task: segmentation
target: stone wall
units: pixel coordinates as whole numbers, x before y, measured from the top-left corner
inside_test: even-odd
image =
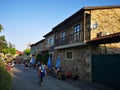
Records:
[[[69,70],[73,73],[71,74],[75,74],[75,73],[79,75],[80,79],[90,81],[92,81],[92,64],[91,59],[92,61],[92,55],[94,55],[99,54],[97,55],[104,54],[120,54],[120,43],[113,43],[109,44],[103,44],[95,46],[94,45],[90,47],[91,46],[82,47],[82,46],[75,48],[76,47],[72,48],[57,50],[55,50],[55,55],[53,62],[55,64],[56,57],[59,55],[60,56],[61,66],[62,70],[65,71],[69,71]],[[90,14],[91,14],[91,23],[97,22],[98,24],[98,28],[94,30],[91,30],[91,34],[90,37],[91,39],[96,38],[98,33],[103,32],[109,32],[106,34],[111,34],[115,33],[120,32],[120,9],[118,8],[114,8],[112,9],[106,9],[92,10]],[[71,60],[66,59],[65,54],[66,56],[66,51],[72,51],[73,53],[73,59]],[[73,30],[73,26],[75,25],[71,25],[71,26],[66,28],[66,30],[70,30],[67,34],[71,33]],[[74,23],[74,24],[78,23],[83,24],[82,22],[83,21],[79,22]],[[59,37],[59,33],[57,33],[58,35]],[[83,29],[83,28],[84,27],[80,28]]]
[[[68,51],[67,49],[61,50],[58,51],[59,56],[60,54],[61,66],[62,70],[68,72],[66,71],[71,71],[72,73],[72,75],[77,74],[78,74],[80,78],[79,79],[90,81],[91,81],[91,59],[90,48],[88,47],[80,48],[79,46],[78,48],[70,49],[69,50],[73,52],[74,56],[73,54],[73,59],[71,60],[66,59],[65,56],[66,55],[65,52]]]
[[[120,32],[120,8],[115,8],[111,9],[106,9],[92,10],[91,13],[91,23],[97,22],[98,24],[98,28],[94,30],[91,30],[91,39],[96,38],[97,37],[97,33],[101,32],[105,33],[108,32],[106,33],[111,34],[115,33]]]
[[[114,8],[112,9],[106,9],[92,10],[91,13],[91,23],[97,22],[98,24],[98,28],[94,30],[91,30],[91,39],[95,38],[97,37],[97,33],[104,32],[102,33],[111,34],[120,32],[120,8]],[[113,43],[109,44],[102,44],[98,46],[93,46],[92,51],[93,54],[120,54],[120,43]]]
[[[92,46],[92,54],[95,55],[108,54],[120,54],[120,41],[119,43],[115,43],[107,44],[103,44],[96,46]]]

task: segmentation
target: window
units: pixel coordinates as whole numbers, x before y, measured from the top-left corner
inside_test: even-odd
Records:
[[[51,45],[54,45],[54,37],[51,37]]]
[[[80,24],[79,24],[75,26],[74,27],[74,34],[73,37],[74,35],[74,40],[77,41],[79,41],[80,37]]]
[[[49,37],[48,39],[48,47],[50,45],[50,41],[51,41]]]
[[[80,31],[80,24],[79,24],[75,26],[74,27],[74,32],[77,33]]]
[[[49,39],[48,37],[48,46],[54,45],[54,37],[50,37]]]
[[[73,52],[71,51],[66,51],[65,56],[66,60],[72,60],[73,58]]]
[[[65,40],[65,34],[67,33],[63,32],[61,34],[61,39],[64,40]]]
[[[67,52],[67,58],[70,59],[72,58],[72,52]]]

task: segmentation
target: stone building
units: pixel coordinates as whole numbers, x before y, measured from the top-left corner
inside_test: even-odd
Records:
[[[120,61],[117,59],[120,58],[120,10],[120,6],[98,6],[94,7],[84,7],[74,14],[66,19],[62,22],[53,28],[53,30],[55,33],[55,57],[60,56],[61,63],[61,67],[65,72],[70,71],[75,74],[79,75],[79,79],[85,80],[88,81],[100,83],[108,86],[112,86],[108,83],[109,81],[112,77],[116,77],[117,76],[112,74],[110,77],[111,72],[112,73],[119,74],[120,76],[120,72],[117,70],[116,72],[116,69],[120,68],[118,64],[114,64],[111,62],[116,62],[120,63]],[[119,78],[120,81],[120,77],[117,77],[118,78],[113,78],[110,82],[115,84],[112,85],[114,87],[118,87],[116,84],[120,84],[120,82],[116,80]],[[107,68],[109,68],[112,66],[113,67],[111,71]],[[106,59],[107,60],[109,59],[111,61],[104,61],[102,61]],[[97,68],[94,67],[98,64]],[[105,78],[104,81],[102,81],[104,77]],[[100,61],[98,59],[101,57]],[[114,69],[114,66],[118,66],[116,67]],[[102,73],[100,72],[98,71],[102,71]],[[113,59],[109,58],[112,57]],[[109,66],[108,63],[108,62],[109,62]],[[109,73],[104,73],[107,72]]]
[[[44,49],[45,47],[49,53],[51,49],[53,54],[53,58],[52,62],[54,66],[55,65],[56,59],[59,55],[62,70],[65,71],[65,75],[69,70],[71,72],[74,77],[74,73],[75,74],[79,76],[79,79],[87,81],[94,82],[106,85],[111,87],[118,88],[119,88],[120,82],[120,71],[116,69],[120,68],[120,59],[119,61],[120,55],[120,6],[97,6],[93,7],[84,7],[69,17],[59,24],[52,28],[52,31],[45,35],[44,45]],[[108,69],[110,68],[111,70]],[[115,74],[110,74],[113,73]]]

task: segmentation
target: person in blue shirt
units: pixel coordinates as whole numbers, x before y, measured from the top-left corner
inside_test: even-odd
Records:
[[[30,60],[30,66],[34,68],[35,60],[33,56]]]
[[[43,79],[46,73],[46,68],[44,64],[42,62],[40,66],[39,65],[38,74],[38,80],[40,83],[40,87],[42,85]]]

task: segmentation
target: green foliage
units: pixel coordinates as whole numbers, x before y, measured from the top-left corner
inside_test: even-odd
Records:
[[[13,55],[16,54],[16,49],[14,48],[3,48],[1,52],[5,54],[11,53],[9,54]]]
[[[37,61],[42,62],[43,58],[43,57],[41,54],[37,54],[36,58],[36,62],[39,62]]]
[[[8,42],[8,47],[11,48],[15,48],[15,45],[10,42]]]
[[[16,49],[14,48],[10,48],[10,54],[12,54],[12,55],[16,54]]]
[[[3,62],[2,62],[0,58],[0,90],[11,90],[11,85],[12,85],[11,81],[11,77],[10,73],[9,73],[5,70],[5,66]]]
[[[0,52],[1,52],[3,48],[7,48],[7,42],[5,38],[5,36],[0,36]]]
[[[9,48],[3,48],[2,51],[2,53],[7,54],[10,52]]]
[[[0,25],[0,33],[3,29],[3,28],[1,24]]]
[[[27,55],[30,55],[30,49],[26,49],[25,51],[24,49],[24,53]]]
[[[47,54],[46,52],[43,57],[43,63],[47,65],[48,60],[49,56],[48,52]]]
[[[0,90],[11,90],[11,85],[12,85],[11,81],[11,77],[10,73],[6,71],[5,66],[5,64],[2,60],[0,56]],[[7,48],[7,42],[5,38],[5,36],[0,36],[0,52],[4,52],[4,54],[8,53],[8,51],[7,50],[9,49],[3,49],[6,48]],[[3,28],[1,24],[0,25],[0,33],[3,29]]]

